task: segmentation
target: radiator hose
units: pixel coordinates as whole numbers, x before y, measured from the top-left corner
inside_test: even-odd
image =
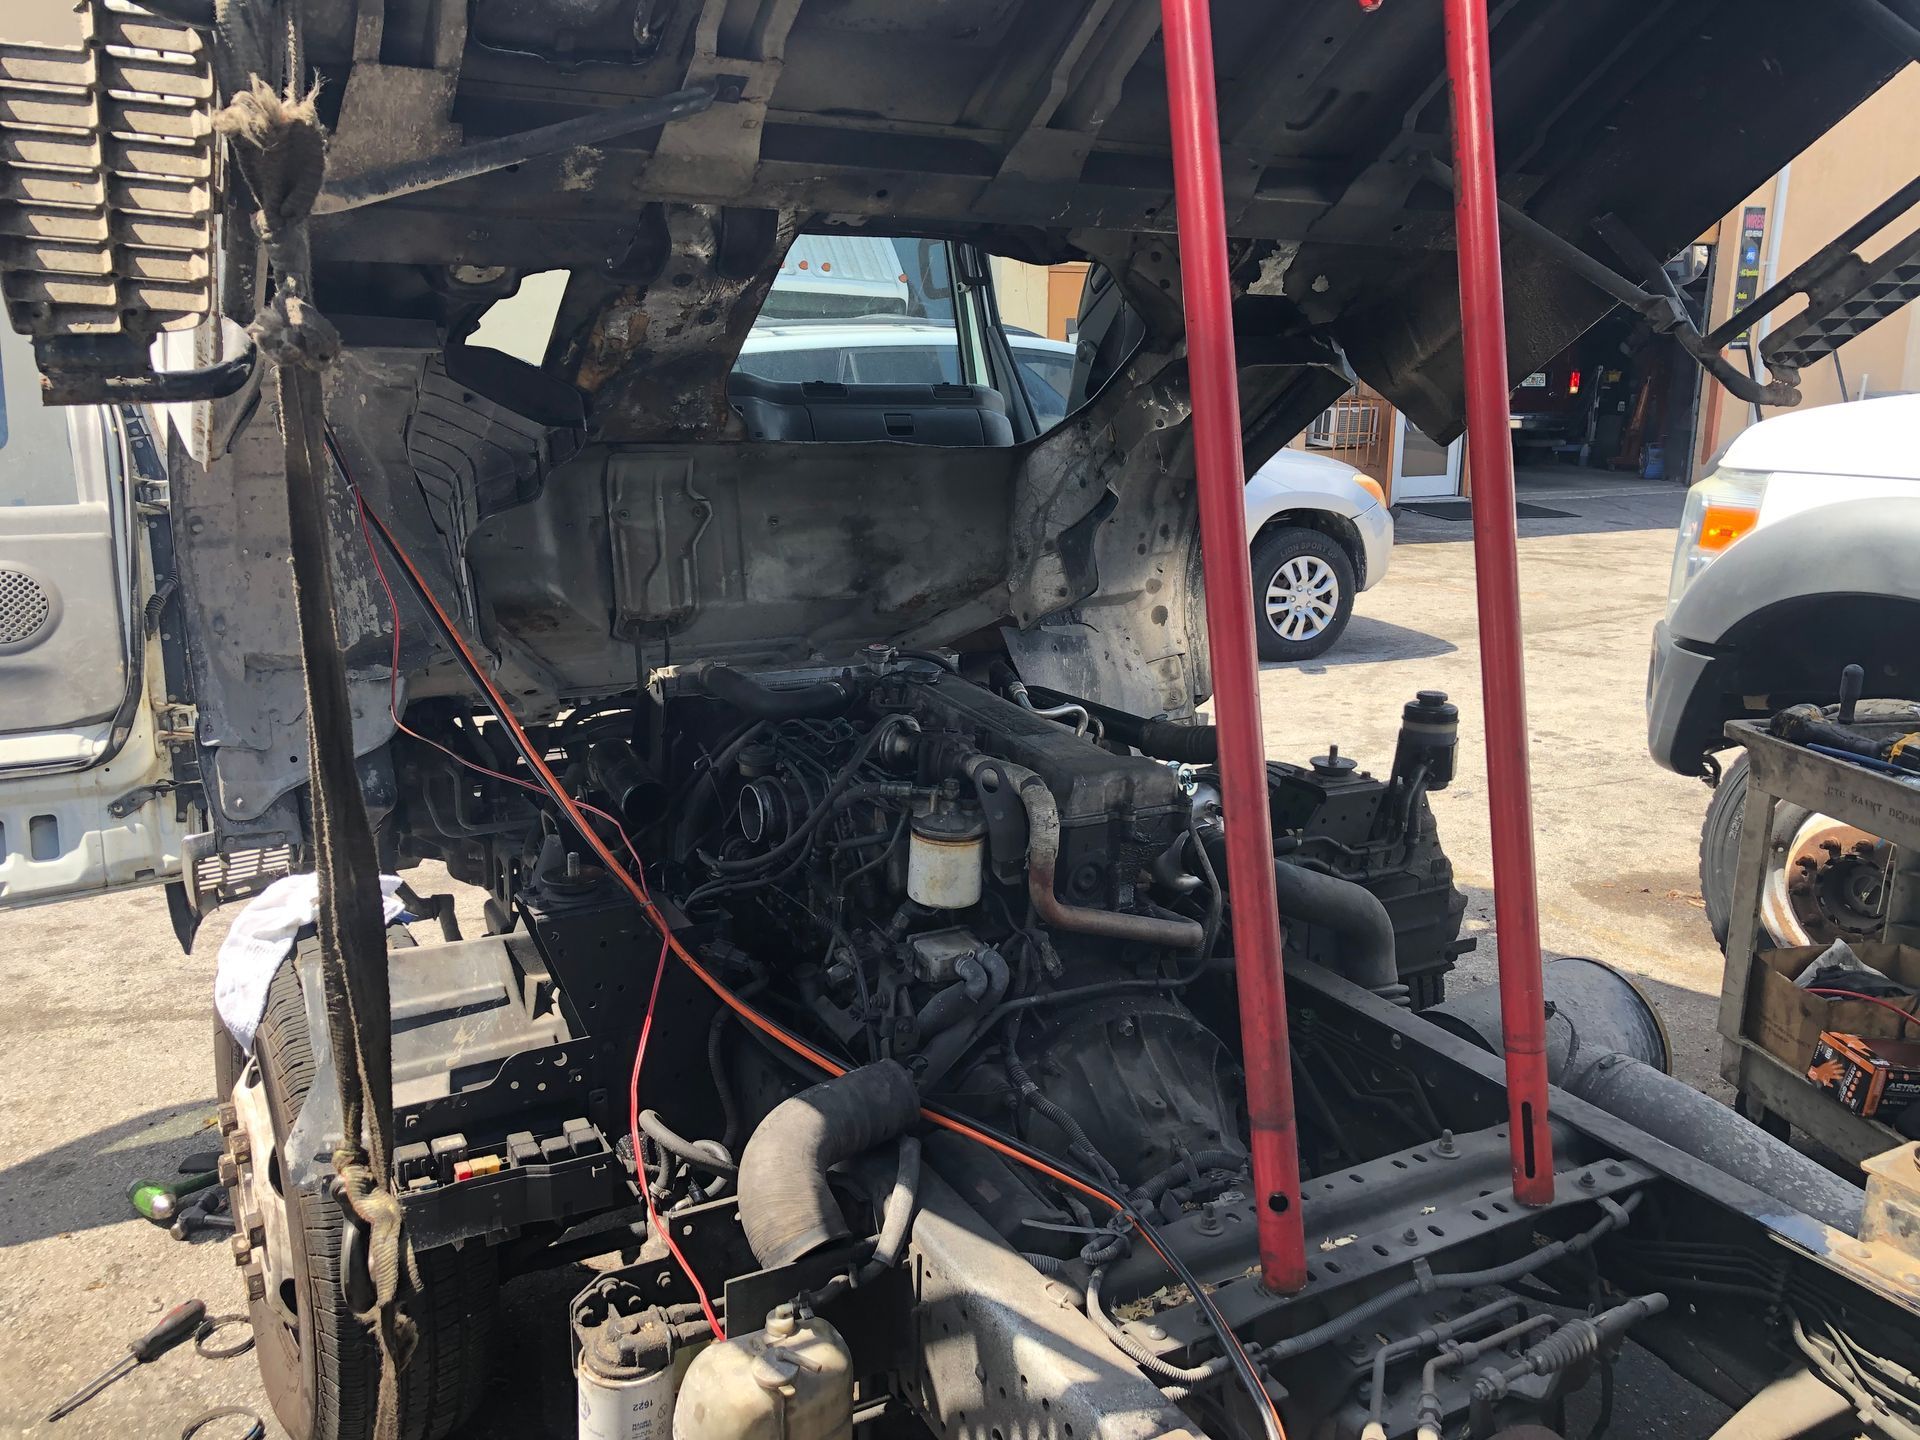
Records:
[[[1285,921],[1326,927],[1340,938],[1334,967],[1346,980],[1397,1001],[1407,994],[1399,976],[1392,920],[1379,898],[1360,884],[1281,860],[1275,860],[1276,902]],[[1227,874],[1224,831],[1217,827],[1201,833],[1216,872],[1223,877]]]
[[[846,1072],[788,1098],[768,1113],[750,1137],[741,1159],[737,1181],[740,1219],[747,1242],[763,1268],[783,1266],[853,1234],[830,1188],[827,1173],[832,1167],[874,1147],[898,1139],[916,1123],[920,1103],[908,1070],[889,1059]]]
[[[1351,981],[1377,993],[1401,993],[1392,921],[1379,898],[1359,884],[1281,860],[1275,863],[1276,897],[1281,915],[1291,920],[1322,925],[1335,932],[1340,938],[1338,969]]]

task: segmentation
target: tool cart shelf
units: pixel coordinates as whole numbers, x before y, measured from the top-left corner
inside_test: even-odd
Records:
[[[1767,938],[1759,916],[1776,806],[1783,802],[1804,806],[1888,840],[1895,849],[1894,869],[1888,878],[1885,941],[1920,946],[1920,785],[1777,738],[1760,723],[1736,720],[1725,727],[1728,738],[1744,747],[1749,759],[1748,783],[1728,936],[1718,1028],[1722,1038],[1722,1075],[1736,1087],[1748,1108],[1761,1107],[1855,1164],[1903,1143],[1905,1139],[1884,1123],[1855,1115],[1745,1033],[1755,961]],[[1887,739],[1911,729],[1911,724],[1854,727],[1869,737],[1879,728]]]

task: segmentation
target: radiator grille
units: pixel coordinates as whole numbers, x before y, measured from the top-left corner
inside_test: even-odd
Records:
[[[52,614],[51,600],[41,585],[24,571],[11,568],[0,568],[0,645],[16,645],[35,638],[46,626]]]

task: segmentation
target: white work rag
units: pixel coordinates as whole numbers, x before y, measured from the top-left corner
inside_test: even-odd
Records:
[[[264,1011],[270,984],[302,929],[317,922],[318,876],[309,873],[286,876],[266,887],[241,910],[217,953],[214,995],[217,1015],[243,1052],[250,1053]],[[399,876],[380,876],[385,922],[391,924],[406,912],[395,893],[403,883]]]

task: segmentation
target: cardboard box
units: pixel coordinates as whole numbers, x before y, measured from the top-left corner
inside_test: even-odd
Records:
[[[1808,946],[1760,952],[1754,959],[1747,998],[1744,1035],[1801,1074],[1807,1073],[1816,1046],[1825,1032],[1871,1038],[1920,1038],[1920,1019],[1904,1025],[1899,1016],[1880,1005],[1815,996],[1794,985],[1793,979],[1828,947]],[[1863,962],[1920,992],[1920,947],[1862,942],[1851,947]]]
[[[1889,1120],[1920,1099],[1920,1042],[1828,1032],[1818,1037],[1807,1073],[1812,1084],[1833,1094],[1846,1108],[1863,1117],[1874,1117],[1882,1111]]]

